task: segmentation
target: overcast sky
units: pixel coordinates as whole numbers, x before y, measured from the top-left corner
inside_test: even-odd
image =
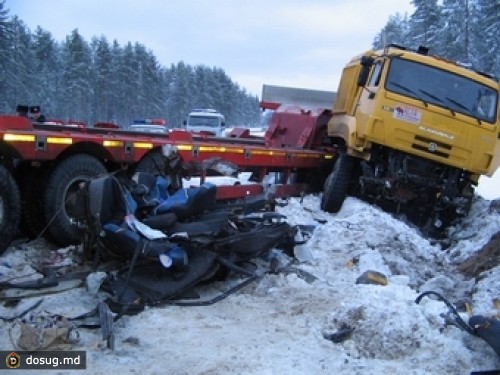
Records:
[[[160,64],[166,67],[181,61],[191,65],[201,64],[223,69],[231,79],[252,94],[260,97],[263,84],[270,84],[332,91],[336,91],[343,66],[351,57],[371,48],[374,37],[386,24],[390,16],[398,13],[411,15],[414,8],[409,0],[234,0],[138,0],[134,1],[110,0],[6,0],[5,6],[10,16],[17,15],[33,32],[38,25],[52,34],[55,40],[63,41],[75,28],[89,43],[92,37],[104,36],[111,42],[116,39],[122,47],[128,42],[138,42],[152,51]],[[481,178],[479,192],[489,199],[500,197],[500,171],[493,179]]]

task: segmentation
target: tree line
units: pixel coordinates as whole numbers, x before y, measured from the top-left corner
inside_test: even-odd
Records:
[[[90,125],[99,122],[113,122],[121,126],[128,126],[134,119],[155,118],[165,118],[170,126],[179,127],[187,115],[193,108],[214,108],[225,114],[227,124],[251,125],[260,123],[259,97],[250,95],[227,76],[223,69],[201,65],[192,66],[181,61],[168,67],[161,66],[152,52],[139,43],[131,43],[121,46],[117,41],[109,42],[105,36],[95,37],[88,43],[75,29],[63,42],[56,42],[51,34],[39,26],[32,33],[18,16],[10,18],[2,0],[0,6],[0,113],[13,114],[17,104],[40,105],[47,119],[73,120],[82,121]]]
[[[499,53],[500,41],[500,1],[496,0],[427,0],[412,0],[415,10],[410,16],[397,13],[389,18],[387,23],[374,39],[372,48],[378,49],[390,43],[416,48],[421,45],[430,48],[430,54],[435,54],[464,64],[484,73],[500,76],[500,57]]]

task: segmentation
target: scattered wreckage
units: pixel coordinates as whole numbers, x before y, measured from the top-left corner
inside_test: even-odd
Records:
[[[199,186],[183,187],[182,180],[192,169],[207,168],[232,175],[238,167],[219,159],[206,161],[203,166],[184,163],[174,147],[163,146],[163,163],[153,163],[131,170],[126,169],[110,174],[105,174],[80,184],[80,189],[76,192],[75,201],[79,211],[74,213],[82,232],[81,263],[60,275],[56,270],[40,279],[17,283],[1,282],[0,300],[13,301],[28,297],[59,292],[82,286],[83,280],[87,280],[87,288],[99,289],[102,296],[96,310],[73,319],[71,325],[100,328],[109,348],[114,348],[113,322],[126,314],[137,314],[147,306],[156,306],[161,304],[190,305],[208,305],[217,302],[263,276],[266,271],[271,271],[271,261],[265,270],[259,269],[253,262],[258,259],[265,259],[275,247],[292,256],[294,246],[308,237],[313,228],[305,226],[290,226],[283,215],[274,212],[276,201],[272,194],[266,193],[247,199],[221,202],[216,200],[217,185],[203,180]],[[225,280],[231,273],[243,279],[220,294],[204,300],[193,288],[214,280]],[[30,329],[23,328],[17,346],[27,350],[41,349],[24,337]],[[63,328],[64,336],[69,340],[69,323],[62,317],[48,326]],[[22,317],[38,306],[34,304],[29,309],[6,320],[13,321]],[[21,324],[33,327],[37,320],[31,321],[28,315]],[[160,164],[166,169],[157,169]],[[43,321],[55,318],[44,317]],[[43,342],[53,342],[47,338]]]

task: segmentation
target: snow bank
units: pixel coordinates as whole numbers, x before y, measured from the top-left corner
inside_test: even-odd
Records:
[[[319,211],[319,196],[308,195],[301,199],[291,198],[286,206],[276,208],[293,224],[314,226],[315,230],[307,243],[296,248],[302,262],[274,250],[271,255],[283,271],[265,274],[261,279],[214,305],[201,307],[167,306],[148,308],[137,316],[124,317],[116,323],[116,350],[112,352],[104,347],[98,331],[80,329],[81,341],[74,349],[87,350],[89,373],[104,374],[121,372],[151,374],[375,374],[383,373],[410,374],[466,374],[474,370],[486,370],[500,367],[500,360],[487,344],[452,325],[447,325],[444,316],[449,310],[443,302],[426,297],[417,305],[414,299],[425,290],[436,290],[454,303],[469,303],[474,314],[499,315],[500,266],[484,272],[479,280],[468,280],[456,271],[456,266],[478,251],[500,227],[500,214],[489,211],[489,201],[477,199],[468,218],[450,231],[451,241],[446,247],[422,237],[417,230],[377,208],[353,198],[347,199],[341,211],[335,215]],[[40,308],[68,316],[94,308],[97,298],[82,288],[52,296],[46,296]],[[11,247],[1,259],[2,279],[21,273],[31,273],[30,260],[36,250],[48,256],[55,250]],[[356,284],[356,279],[366,271],[382,272],[388,279],[387,285]],[[0,349],[14,349],[6,333],[12,324],[3,322],[0,326]],[[212,292],[225,289],[235,279],[205,287]],[[2,306],[0,315],[13,314],[12,307]],[[20,310],[31,301],[24,301],[16,309]],[[269,257],[257,263],[268,264]],[[467,312],[460,315],[467,321]]]

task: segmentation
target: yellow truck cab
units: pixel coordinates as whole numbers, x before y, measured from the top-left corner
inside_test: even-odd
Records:
[[[426,47],[414,52],[392,44],[384,50],[367,52],[352,59],[344,68],[328,125],[328,135],[341,151],[332,171],[326,181],[321,205],[325,211],[338,212],[347,193],[357,194],[382,205],[391,205],[398,211],[412,216],[418,224],[433,229],[441,230],[456,218],[467,214],[480,175],[492,176],[500,163],[499,114],[499,82],[492,77],[444,59],[428,55]]]

